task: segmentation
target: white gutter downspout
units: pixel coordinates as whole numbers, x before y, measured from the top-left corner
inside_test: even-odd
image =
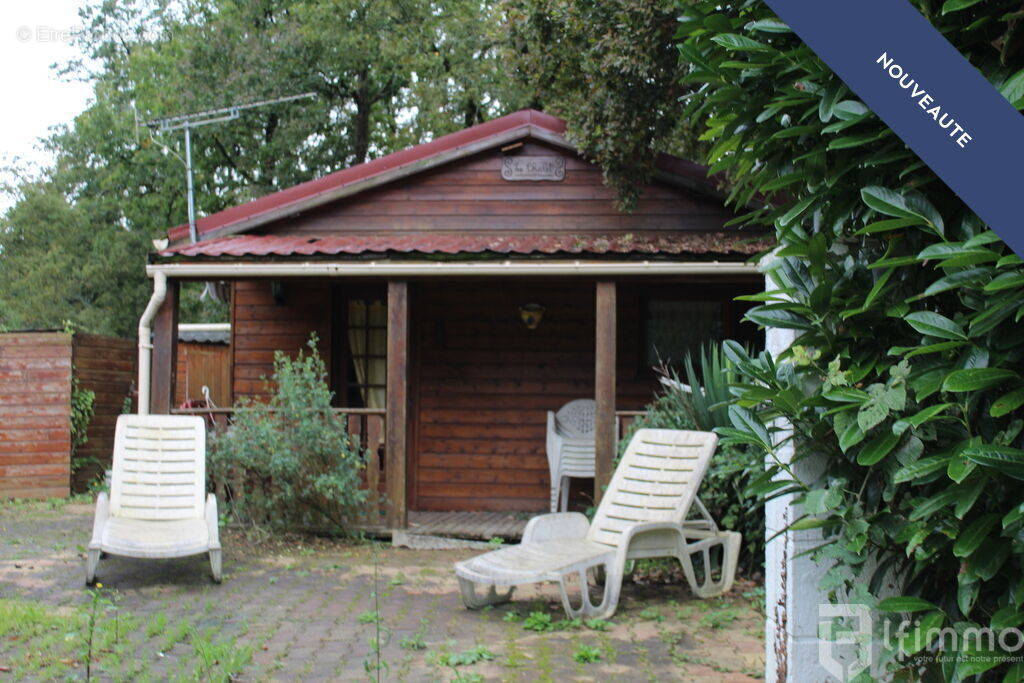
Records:
[[[160,271],[153,273],[154,287],[153,293],[140,320],[138,330],[139,339],[138,344],[139,353],[138,362],[138,415],[149,415],[151,387],[151,363],[153,346],[151,335],[151,324],[166,297],[167,289],[167,277],[165,273]]]

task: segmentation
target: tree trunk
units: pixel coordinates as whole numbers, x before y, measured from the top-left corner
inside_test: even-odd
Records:
[[[358,85],[355,96],[356,112],[354,120],[354,128],[353,151],[355,164],[363,163],[367,160],[370,132],[370,117],[372,106],[368,92],[367,75],[364,71],[359,74]]]

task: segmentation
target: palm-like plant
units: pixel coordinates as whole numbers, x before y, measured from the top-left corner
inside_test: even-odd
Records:
[[[683,366],[686,382],[681,381],[675,368],[665,367],[660,370],[663,376],[661,381],[669,391],[681,391],[687,393],[686,400],[682,402],[696,426],[701,430],[710,431],[717,427],[731,427],[727,411],[731,396],[730,385],[738,379],[732,364],[723,354],[721,345],[714,343],[702,344],[696,357],[696,362],[693,354],[689,352],[685,355]]]

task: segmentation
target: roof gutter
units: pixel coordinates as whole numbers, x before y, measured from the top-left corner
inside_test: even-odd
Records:
[[[147,274],[152,277],[222,279],[241,278],[328,277],[378,277],[461,276],[618,276],[641,275],[758,275],[760,271],[756,263],[708,261],[641,261],[629,262],[569,261],[553,261],[415,262],[372,261],[366,262],[246,263],[172,263],[147,265]]]

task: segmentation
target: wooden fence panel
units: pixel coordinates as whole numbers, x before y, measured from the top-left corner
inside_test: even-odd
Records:
[[[67,496],[69,492],[70,472],[70,408],[72,353],[72,336],[64,333],[0,333],[0,498],[42,498]]]
[[[220,407],[231,407],[231,350],[229,345],[220,344],[185,342],[179,341],[175,406],[180,406],[189,400],[198,401],[203,399],[202,389],[204,385],[209,387],[213,403]]]

